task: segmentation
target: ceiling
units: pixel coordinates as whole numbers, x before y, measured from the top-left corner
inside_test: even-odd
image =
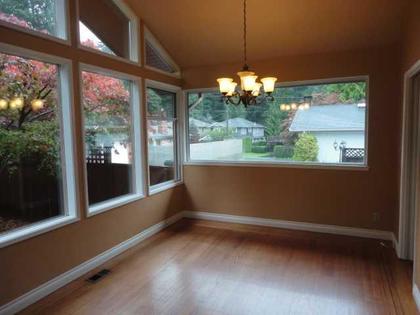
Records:
[[[287,55],[297,55],[364,48],[392,43],[397,41],[400,33],[404,0],[248,0],[248,61],[267,59]],[[237,62],[242,61],[243,50],[242,35],[242,0],[128,0],[129,3],[181,68]]]

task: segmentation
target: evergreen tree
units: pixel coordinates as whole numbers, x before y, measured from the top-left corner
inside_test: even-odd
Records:
[[[265,119],[264,123],[265,127],[265,134],[268,136],[279,136],[280,134],[283,130],[283,120],[287,118],[287,112],[283,111],[280,110],[279,105],[275,103],[271,103],[268,108],[268,109],[265,113]]]

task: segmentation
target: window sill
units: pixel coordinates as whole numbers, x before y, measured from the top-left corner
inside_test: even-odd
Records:
[[[140,67],[140,64],[138,60],[126,58],[108,53],[92,48],[85,46],[79,42],[78,45],[78,49],[82,50],[83,51],[99,55],[108,58],[121,62]]]
[[[146,65],[144,65],[144,68],[152,71],[156,72],[173,77],[179,79],[181,79],[181,73],[179,72],[173,72],[173,73],[162,70],[152,66]]]
[[[303,164],[269,161],[271,162],[259,162],[237,161],[224,161],[204,160],[202,161],[190,161],[184,162],[184,166],[223,166],[246,167],[267,167],[290,168],[317,169],[334,170],[345,170],[364,171],[368,171],[369,167],[364,164],[337,164],[313,163]]]
[[[53,35],[34,30],[17,25],[0,20],[0,26],[2,26],[9,29],[23,33],[42,39],[44,39],[68,46],[71,46],[71,42],[70,39],[68,39]]]
[[[95,204],[89,207],[88,210],[87,217],[90,217],[103,212],[114,209],[121,206],[131,203],[135,201],[143,199],[145,196],[142,194],[129,194],[131,195],[127,195],[120,197],[114,198],[106,201]]]
[[[74,216],[63,216],[61,217],[48,219],[40,222],[32,224],[26,227],[22,227],[10,232],[6,232],[5,234],[0,236],[0,248],[2,248],[10,245],[33,237],[53,230],[75,222],[79,220],[79,217],[72,215]]]
[[[179,181],[169,181],[159,184],[151,186],[150,185],[149,192],[149,196],[151,196],[159,193],[170,189],[183,184],[183,181],[177,180]]]

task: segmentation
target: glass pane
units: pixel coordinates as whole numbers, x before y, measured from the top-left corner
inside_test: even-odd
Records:
[[[88,27],[81,22],[79,22],[79,27],[80,41],[82,45],[88,47],[99,50],[105,53],[111,54],[112,55],[116,55],[113,51],[100,40]]]
[[[276,88],[273,94],[274,101],[260,99],[260,104],[246,108],[242,105],[238,106],[225,104],[219,92],[192,93],[188,94],[189,120],[190,160],[216,160],[262,162],[274,161],[300,163],[341,163],[364,164],[365,157],[366,82],[358,82],[282,87]]]
[[[112,0],[97,0],[93,1],[79,1],[79,8],[80,18],[79,27],[80,43],[85,46],[107,53],[125,58],[130,59],[130,21]]]
[[[131,129],[132,123],[130,103],[131,82],[112,77],[89,72],[82,72],[83,90],[84,121],[86,162],[89,206],[90,205],[128,194],[133,193],[132,175],[133,168],[132,145],[132,134]]]
[[[175,119],[176,94],[156,89],[147,88],[147,104],[148,118],[147,122],[148,138],[148,154],[150,181],[150,185],[154,185],[175,179],[176,151],[175,130],[176,126]]]
[[[167,72],[171,73],[175,73],[176,71],[172,65],[167,61],[165,59],[159,52],[150,42],[146,40],[145,46],[146,48],[146,65]]]
[[[0,0],[0,20],[29,29],[50,35],[64,38],[65,36],[64,32],[59,31],[65,29],[65,21],[63,18],[57,19],[58,16],[65,17],[64,10],[63,0],[59,1],[55,0]]]
[[[8,231],[46,219],[59,216],[64,214],[60,152],[60,133],[58,91],[58,66],[56,65],[0,53],[0,188],[0,233]]]

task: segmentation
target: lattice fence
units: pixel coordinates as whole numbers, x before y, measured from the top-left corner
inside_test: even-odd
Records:
[[[360,163],[364,161],[365,151],[363,148],[343,148],[341,151],[341,162],[345,162]]]
[[[97,147],[93,148],[89,148],[87,154],[86,159],[86,163],[93,164],[106,164],[111,163],[111,157],[112,147]]]

